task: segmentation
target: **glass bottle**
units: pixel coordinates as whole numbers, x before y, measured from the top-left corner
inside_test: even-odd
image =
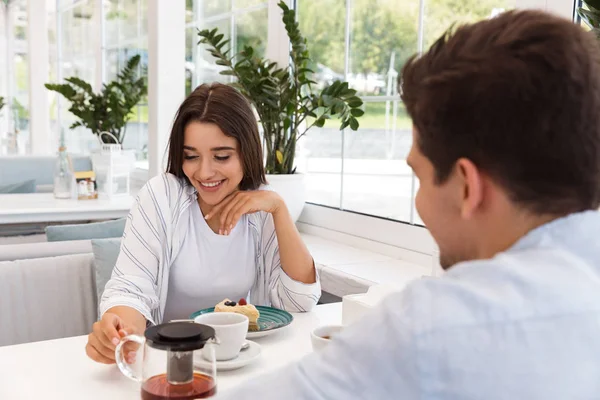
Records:
[[[75,185],[75,176],[72,164],[70,158],[67,153],[64,143],[64,135],[61,131],[61,136],[60,145],[54,171],[54,197],[60,199],[69,199],[73,197]]]

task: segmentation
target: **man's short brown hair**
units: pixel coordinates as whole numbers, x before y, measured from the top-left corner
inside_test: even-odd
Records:
[[[442,183],[449,177],[458,158],[468,158],[503,187],[514,202],[535,213],[544,214],[565,214],[600,207],[600,45],[592,35],[570,21],[545,13],[531,10],[507,12],[495,18],[459,28],[444,35],[422,57],[414,57],[404,66],[400,83],[402,96],[417,131],[417,144],[422,152],[434,165],[437,182]]]

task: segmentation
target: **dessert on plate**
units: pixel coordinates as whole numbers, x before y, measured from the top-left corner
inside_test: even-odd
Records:
[[[243,298],[236,302],[226,298],[214,307],[214,312],[233,312],[237,313],[242,314],[248,317],[249,321],[249,330],[254,331],[259,330],[258,322],[257,321],[260,315],[259,311],[257,310],[255,306],[246,302]]]

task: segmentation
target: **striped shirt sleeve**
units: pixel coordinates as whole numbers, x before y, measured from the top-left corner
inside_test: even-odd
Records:
[[[155,323],[158,319],[160,274],[162,265],[167,253],[167,229],[168,207],[163,206],[166,200],[159,179],[148,182],[140,192],[128,216],[121,244],[120,252],[110,280],[106,286],[102,297],[99,311],[101,316],[109,309],[116,306],[126,306],[136,309],[150,322]]]
[[[268,277],[269,291],[269,296],[272,306],[278,308],[293,312],[306,312],[311,310],[317,303],[321,295],[320,277],[317,270],[316,283],[308,284],[297,281],[289,277],[286,272],[282,269],[276,233],[272,215],[268,213],[264,213],[261,243],[261,254],[263,258],[265,271]]]

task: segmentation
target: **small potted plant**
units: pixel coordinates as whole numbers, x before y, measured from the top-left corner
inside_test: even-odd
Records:
[[[289,66],[283,68],[268,59],[258,56],[252,47],[247,46],[237,54],[233,55],[229,43],[217,29],[199,31],[200,44],[206,44],[208,52],[216,59],[216,64],[226,68],[220,74],[234,77],[236,81],[230,85],[237,88],[251,103],[257,112],[265,143],[267,181],[285,200],[293,217],[298,218],[305,201],[303,176],[296,173],[295,161],[297,141],[301,138],[313,127],[323,127],[327,119],[334,117],[340,119],[340,130],[348,128],[356,131],[359,127],[358,118],[363,115],[362,100],[356,96],[356,90],[349,88],[348,82],[336,81],[321,90],[316,89],[317,83],[311,79],[314,72],[309,67],[312,63],[307,46],[307,41],[300,33],[295,13],[283,1],[278,4],[283,12],[283,20],[291,45]]]
[[[65,79],[66,83],[60,84],[47,83],[45,88],[59,93],[71,103],[69,111],[78,118],[70,127],[70,129],[82,126],[88,129],[97,136],[101,145],[101,150],[92,154],[92,158],[97,175],[97,179],[101,191],[110,196],[117,194],[129,194],[129,173],[135,159],[135,152],[131,150],[123,151],[122,146],[126,132],[126,126],[132,115],[134,108],[147,94],[147,85],[145,75],[139,71],[140,55],[132,56],[127,62],[126,65],[113,81],[104,84],[101,91],[96,94],[93,90],[91,84],[77,77],[70,77]]]

